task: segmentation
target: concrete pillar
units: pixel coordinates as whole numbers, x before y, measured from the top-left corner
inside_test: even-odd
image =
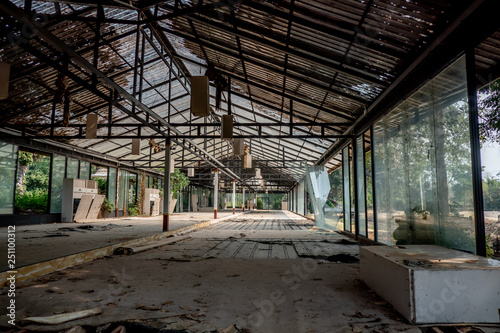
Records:
[[[235,214],[236,195],[236,189],[235,184],[236,186],[236,182],[237,181],[233,180],[233,189],[232,200],[233,214]]]
[[[217,219],[218,199],[218,168],[215,168],[214,173],[214,219]]]
[[[167,141],[165,151],[165,169],[164,167],[165,172],[164,177],[165,181],[164,188],[164,192],[163,223],[163,230],[164,232],[169,230],[169,217],[170,195],[170,189],[171,183],[170,179],[171,159],[171,143],[169,138]]]

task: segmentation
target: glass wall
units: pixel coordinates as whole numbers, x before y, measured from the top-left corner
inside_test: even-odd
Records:
[[[64,156],[57,155],[53,155],[52,161],[51,178],[51,185],[50,208],[50,213],[61,213],[62,196],[63,180],[65,178],[66,160]]]
[[[298,194],[297,192],[298,197],[297,204],[297,213],[301,215],[305,215],[305,195],[304,180],[301,180],[298,184],[297,188]]]
[[[137,174],[130,172],[126,170],[120,170],[119,189],[119,200],[118,209],[124,212],[128,211],[130,206],[136,204],[137,194]]]
[[[325,220],[327,225],[332,228],[339,230],[344,230],[343,215],[343,189],[342,168],[340,167],[334,171],[330,173],[329,178],[331,187],[325,209]]]
[[[366,197],[366,216],[367,220],[368,236],[369,239],[376,240],[375,237],[374,208],[373,181],[372,158],[371,149],[370,141],[371,143],[371,138],[369,134],[365,135],[365,163]]]
[[[16,174],[17,156],[18,146],[0,142],[0,214],[13,214],[14,210],[14,195],[16,180]]]
[[[84,161],[80,161],[80,171],[79,178],[89,180],[90,178],[90,174],[91,170],[90,166],[90,162]]]
[[[473,214],[468,213],[473,210],[472,197],[472,175],[465,66],[465,59],[461,58],[392,111],[374,126],[373,165],[375,173],[376,213],[379,241],[390,244],[436,244],[475,253],[475,238]]]
[[[79,161],[78,159],[68,158],[67,161],[66,174],[66,178],[78,178],[79,174]]]
[[[358,208],[357,213],[358,222],[359,226],[358,233],[363,236],[367,236],[366,219],[366,204],[365,181],[365,176],[364,145],[364,139],[362,134],[356,140],[356,161],[355,168],[356,166],[357,188],[357,192],[356,190]]]
[[[107,197],[110,202],[114,205],[116,204],[116,200],[117,180],[117,172],[116,168],[112,167],[108,167],[108,184]]]

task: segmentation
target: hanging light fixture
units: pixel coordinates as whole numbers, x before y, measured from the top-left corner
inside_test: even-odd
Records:
[[[194,116],[198,116],[202,117],[209,116],[210,109],[209,100],[209,78],[206,76],[191,76],[191,112]]]
[[[141,145],[141,140],[139,139],[132,139],[132,143],[131,154],[134,155],[140,155]]]
[[[87,114],[86,125],[86,139],[97,139],[97,133],[98,115],[96,114]]]
[[[231,115],[223,115],[221,119],[221,139],[226,140],[232,140],[233,138],[233,116]]]
[[[8,97],[9,84],[10,76],[10,66],[8,63],[4,62],[0,62],[0,100],[7,99]]]
[[[233,143],[233,155],[236,156],[240,156],[244,155],[244,140],[242,139],[235,139]]]

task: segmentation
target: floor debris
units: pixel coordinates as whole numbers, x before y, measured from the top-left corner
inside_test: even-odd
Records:
[[[23,321],[44,324],[52,325],[56,325],[74,320],[96,315],[102,313],[101,308],[96,308],[92,309],[74,312],[55,315],[51,316],[43,317],[28,317],[23,319]]]

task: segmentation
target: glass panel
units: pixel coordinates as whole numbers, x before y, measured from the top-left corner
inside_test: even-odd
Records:
[[[51,156],[20,150],[18,152],[17,181],[14,208],[14,214],[25,214],[48,213],[50,166]]]
[[[374,130],[374,159],[378,240],[388,244],[436,244],[471,252],[475,252],[475,238],[472,197],[472,178],[469,129],[465,68],[465,61],[463,57],[429,82],[375,125]]]
[[[137,195],[137,174],[133,173],[128,173],[128,201],[129,205],[133,205],[136,203]]]
[[[79,178],[82,179],[89,180],[90,178],[90,162],[84,161],[80,161],[80,173]]]
[[[359,231],[358,231],[360,235],[366,236],[366,208],[365,177],[364,150],[364,143],[363,134],[356,139],[356,163],[357,191],[358,213]]]
[[[373,194],[373,186],[372,161],[371,146],[368,141],[366,141],[367,137],[365,135],[365,168],[366,190],[366,200],[367,214],[368,236],[369,239],[375,240],[374,227],[374,217]]]
[[[117,173],[116,168],[112,167],[108,167],[108,186],[107,197],[110,202],[114,205],[115,205],[116,199],[116,194],[117,178],[116,180]]]
[[[301,215],[305,215],[305,204],[304,199],[305,201],[304,194],[304,183],[302,179],[298,184],[297,191],[298,189],[298,202],[297,213]]]
[[[343,159],[342,165],[343,173],[343,187],[344,201],[343,199],[344,205],[344,230],[351,231],[351,210],[350,187],[350,170],[349,165],[350,167],[349,156],[349,146],[343,149],[342,157]]]
[[[63,180],[65,176],[66,158],[63,156],[57,155],[53,155],[52,163],[51,178],[51,186],[50,209],[50,213],[61,213],[62,195]]]
[[[343,212],[343,190],[342,167],[339,167],[329,175],[329,179],[331,186],[329,194],[327,203],[328,207],[325,207],[325,220],[328,225],[333,228],[340,230],[344,230],[344,225],[342,220]]]
[[[312,207],[315,219],[315,225],[320,228],[326,228],[325,216],[325,208],[328,197],[331,187],[329,179],[329,176],[325,167],[319,166],[311,167],[306,168],[306,175],[308,196]]]
[[[16,182],[16,170],[18,146],[0,142],[0,214],[14,214],[14,194]]]
[[[118,205],[118,209],[122,211],[127,210],[127,207],[123,204],[127,202],[128,202],[128,197],[126,197],[128,192],[127,190],[127,186],[124,184],[128,184],[128,180],[127,173],[125,170],[120,170],[119,179],[119,194],[118,199],[119,197]]]
[[[66,172],[66,178],[78,178],[79,170],[79,160],[71,158],[68,158]]]

